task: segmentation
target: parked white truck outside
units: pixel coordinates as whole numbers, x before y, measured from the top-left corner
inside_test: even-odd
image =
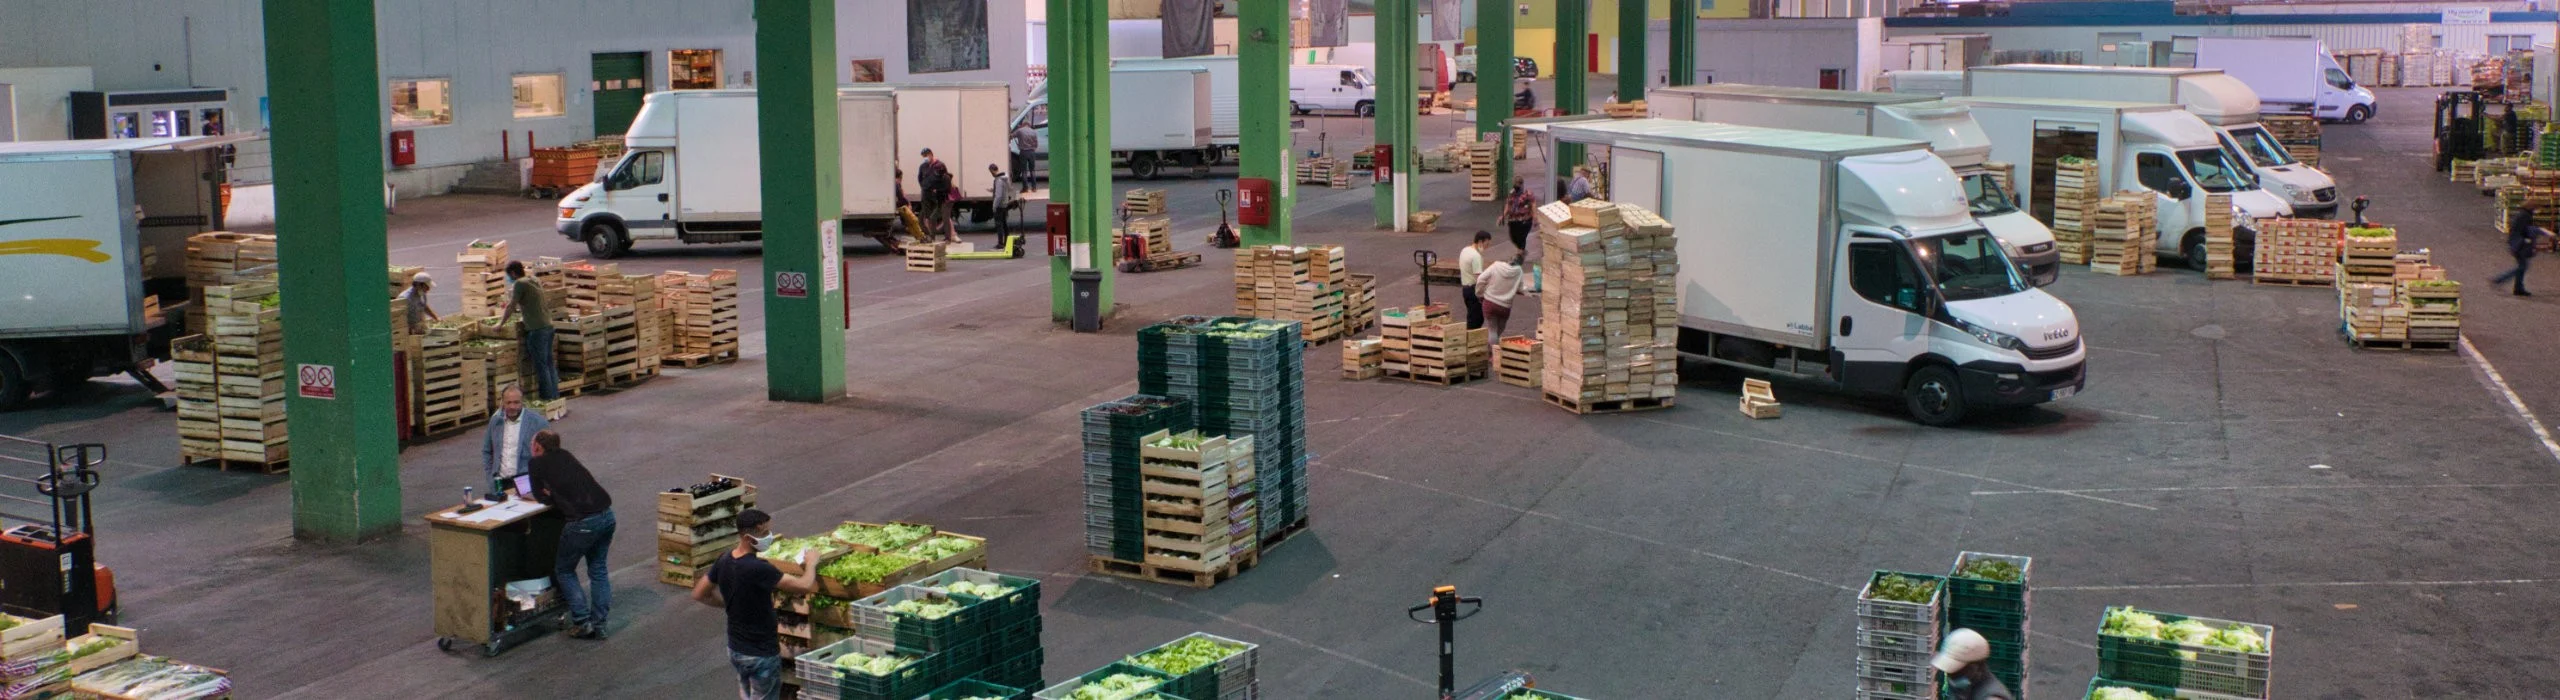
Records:
[[[1707,122],[1922,140],[1962,178],[1973,215],[1999,240],[2033,285],[2044,286],[2058,279],[2059,255],[2049,228],[2026,213],[1989,169],[1991,143],[1966,107],[1928,96],[1734,84],[1658,88],[1646,97],[1653,116]]]
[[[1560,122],[1543,127],[1558,141],[1608,147],[1613,167],[1626,174],[1611,181],[1621,201],[1647,202],[1676,227],[1681,353],[1749,371],[1793,377],[1861,392],[1900,396],[1915,418],[1930,425],[1951,425],[1984,408],[2041,404],[2071,396],[2084,386],[2084,353],[2075,315],[2062,301],[2026,283],[1995,239],[1971,218],[1964,189],[1954,172],[1920,141],[1656,119]]]
[[[1967,72],[1968,95],[1991,97],[2041,97],[2174,103],[2220,130],[2226,147],[2251,168],[2262,189],[2285,197],[2298,214],[2324,216],[2335,212],[2338,205],[2335,181],[2327,174],[2296,159],[2260,124],[2261,100],[2250,87],[2219,69],[2023,64],[1977,67]]]
[[[1172,59],[1115,59],[1111,73],[1111,144],[1114,166],[1125,167],[1138,179],[1155,179],[1168,167],[1200,169],[1233,161],[1240,139],[1235,56]],[[1010,122],[1012,129],[1028,124],[1037,132],[1042,150],[1033,153],[1035,167],[1046,163],[1050,141],[1047,83],[1034,84],[1028,102]]]
[[[729,243],[761,240],[761,174],[756,93],[752,90],[685,90],[649,94],[625,137],[628,151],[598,180],[576,189],[560,201],[555,230],[574,241],[582,241],[596,258],[616,258],[640,240],[672,240],[687,243]],[[895,148],[899,119],[892,94],[882,89],[839,90],[839,125],[842,213],[844,221],[885,220],[895,216],[893,168],[897,167]]]
[[[218,157],[205,140],[180,138],[0,143],[0,411],[19,407],[38,389],[57,391],[75,387],[96,376],[127,372],[155,391],[166,391],[146,372],[156,359],[164,359],[179,327],[165,321],[183,317],[187,238],[212,229],[219,220],[217,183],[223,181]],[[167,298],[156,318],[145,313],[146,296]]]
[[[2372,90],[2356,84],[2321,41],[2312,38],[2204,36],[2197,39],[2195,67],[2222,70],[2251,87],[2263,103],[2308,111],[2315,118],[2361,124],[2377,112],[2377,102]]]
[[[2145,190],[2158,197],[2157,227],[2160,252],[2183,256],[2197,271],[2205,269],[2204,232],[2208,194],[2230,194],[2233,210],[2235,259],[2244,268],[2254,256],[2255,220],[2293,216],[2286,201],[2251,184],[2248,174],[2223,145],[2216,130],[2174,104],[2111,102],[2052,98],[1966,97],[1951,100],[1968,105],[1991,139],[1994,159],[2025,164],[2048,163],[2067,155],[2096,161],[2105,191]],[[2052,170],[2038,167],[2015,178],[2030,212],[2049,222],[2053,214]]]

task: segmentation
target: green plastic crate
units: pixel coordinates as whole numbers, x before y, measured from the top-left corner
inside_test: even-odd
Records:
[[[1116,662],[1034,693],[1035,700],[1071,700],[1075,690],[1087,684],[1120,674],[1127,674],[1155,679],[1160,684],[1148,690],[1160,694],[1166,691],[1163,684],[1172,680],[1165,674],[1124,662]]]
[[[2092,679],[2087,691],[2082,697],[2086,698],[2103,688],[2123,688],[2144,692],[2162,700],[2246,700],[2240,696],[2205,691],[2183,690],[2126,680],[2111,679],[2104,676],[2099,676]]]
[[[992,697],[1010,700],[1027,700],[1030,696],[1029,691],[979,680],[960,679],[929,692],[915,700],[961,700],[969,698]]]

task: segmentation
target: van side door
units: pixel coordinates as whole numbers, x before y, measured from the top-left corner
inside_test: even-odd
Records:
[[[1904,243],[1872,234],[1852,234],[1841,248],[1832,300],[1831,339],[1843,362],[1836,375],[1845,388],[1860,392],[1899,393],[1908,362],[1926,352],[1929,345],[1929,312],[1937,303],[1933,283],[1924,275]]]
[[[640,150],[629,153],[617,167],[603,179],[600,196],[608,201],[609,210],[622,215],[626,229],[634,240],[673,238],[676,224],[672,217],[675,205],[672,201],[673,160],[666,151]]]

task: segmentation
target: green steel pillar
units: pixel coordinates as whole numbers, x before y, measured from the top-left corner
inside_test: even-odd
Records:
[[[1673,86],[1693,85],[1697,64],[1696,0],[1671,0],[1668,29],[1667,83]]]
[[[1507,197],[1512,168],[1509,131],[1503,124],[1512,116],[1511,97],[1514,91],[1514,5],[1508,1],[1478,0],[1476,24],[1477,57],[1476,76],[1477,107],[1476,128],[1479,135],[1491,134],[1502,143],[1495,162],[1497,188],[1503,197]]]
[[[1108,4],[1083,0],[1048,0],[1047,92],[1049,96],[1051,201],[1069,205],[1070,255],[1051,258],[1053,321],[1068,322],[1073,320],[1073,289],[1070,274],[1077,269],[1094,269],[1102,274],[1097,301],[1106,318],[1114,304],[1111,228],[1116,219],[1109,138],[1110,106]]]
[[[284,366],[292,457],[293,526],[300,539],[342,543],[399,532],[402,506],[388,304],[382,275],[388,261],[384,202],[384,147],[374,3],[331,0],[265,0],[263,5],[272,125],[281,303],[292,314],[284,322]],[[329,392],[304,391],[307,376],[331,379]]]
[[[1292,210],[1295,190],[1289,88],[1291,37],[1289,3],[1285,0],[1242,0],[1238,3],[1240,162],[1239,178],[1262,178],[1272,183],[1268,224],[1240,226],[1240,240],[1245,246],[1280,245],[1292,242]]]
[[[1583,114],[1588,111],[1587,84],[1590,68],[1588,59],[1589,23],[1589,0],[1556,0],[1556,27],[1554,57],[1555,95],[1554,104],[1561,114]],[[1553,167],[1559,177],[1569,177],[1571,166],[1583,162],[1584,147],[1579,144],[1559,144],[1553,146]]]
[[[1621,102],[1643,100],[1649,87],[1649,77],[1647,47],[1649,0],[1617,0],[1618,34],[1618,68],[1617,93]],[[1679,0],[1672,0],[1675,7]]]
[[[821,404],[845,395],[846,381],[840,226],[842,216],[840,150],[835,72],[836,3],[832,0],[755,0],[756,66],[760,81],[757,99],[762,184],[768,399]]]
[[[1402,231],[1407,221],[1406,214],[1417,206],[1414,170],[1416,159],[1415,127],[1417,111],[1416,59],[1418,15],[1414,0],[1375,0],[1374,39],[1379,81],[1373,124],[1376,142],[1391,148],[1391,158],[1378,164],[1393,176],[1389,182],[1373,185],[1373,207],[1376,227]]]

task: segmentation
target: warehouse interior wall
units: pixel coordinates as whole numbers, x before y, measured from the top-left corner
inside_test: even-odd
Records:
[[[1515,5],[1515,54],[1535,60],[1543,71],[1554,63],[1555,0],[1507,0]],[[1590,6],[1589,34],[1598,39],[1600,59],[1590,67],[1595,73],[1615,73],[1618,69],[1618,0],[1586,0]],[[1749,0],[1697,0],[1700,7],[1697,18],[1748,18],[1751,14]],[[1648,0],[1648,19],[1668,19],[1670,12],[1671,0]],[[1585,38],[1586,47],[1592,39]]]
[[[851,81],[851,61],[858,59],[881,59],[887,82],[1003,82],[1011,85],[1011,98],[1018,106],[1029,91],[1028,67],[1039,62],[1030,60],[1030,3],[1001,0],[987,1],[988,69],[926,73],[912,73],[904,47],[908,47],[908,0],[838,0],[837,65],[839,81]],[[752,23],[742,25],[751,33]],[[736,3],[743,11],[748,3]]]
[[[0,68],[0,83],[11,86],[9,104],[0,105],[0,109],[9,109],[8,119],[14,124],[14,140],[25,141],[60,140],[69,138],[69,92],[94,90],[93,70],[84,66],[74,67]],[[10,130],[0,130],[0,141],[13,140]]]

